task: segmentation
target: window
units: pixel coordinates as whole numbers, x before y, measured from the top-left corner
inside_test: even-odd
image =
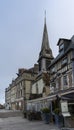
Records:
[[[39,62],[39,71],[41,71],[41,62]]]
[[[67,79],[67,75],[66,74],[63,78],[63,85],[68,85]]]
[[[66,65],[68,60],[67,61],[67,57],[65,57],[62,61],[62,63],[61,61],[62,66]]]
[[[64,44],[62,44],[59,46],[59,50],[63,50],[64,46]]]
[[[20,91],[20,98],[22,95],[22,88]]]
[[[20,83],[20,88],[22,85],[22,80]]]
[[[57,81],[57,86],[55,86],[59,89],[61,89],[61,77],[59,77]]]
[[[73,86],[72,85],[72,72],[69,72],[68,76],[69,80],[69,87]]]
[[[55,67],[54,66],[51,70],[51,73],[55,73],[56,71]]]

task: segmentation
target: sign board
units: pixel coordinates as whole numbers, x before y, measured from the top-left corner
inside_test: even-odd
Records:
[[[62,114],[64,112],[68,112],[68,105],[67,101],[62,101],[61,104],[61,108]]]
[[[70,114],[68,110],[68,105],[67,101],[62,101],[61,104],[61,111],[63,116],[65,117],[69,117],[70,115]]]

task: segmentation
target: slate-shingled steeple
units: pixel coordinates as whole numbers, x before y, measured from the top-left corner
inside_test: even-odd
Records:
[[[47,71],[47,69],[50,63],[53,58],[52,50],[51,49],[49,45],[48,33],[47,30],[46,22],[46,18],[45,16],[44,28],[42,41],[41,52],[40,50],[38,62],[39,64],[39,71]]]

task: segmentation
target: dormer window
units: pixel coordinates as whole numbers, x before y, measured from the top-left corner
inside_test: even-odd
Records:
[[[62,60],[61,64],[62,66],[66,65],[68,61],[67,57],[66,57]]]
[[[57,45],[59,46],[59,51],[60,53],[63,52],[61,53],[65,52],[69,45],[70,45],[71,41],[72,40],[62,38],[60,39],[59,40]]]
[[[62,51],[64,48],[64,44],[62,43],[59,47],[59,51]]]

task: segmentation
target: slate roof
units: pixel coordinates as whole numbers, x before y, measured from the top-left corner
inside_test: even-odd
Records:
[[[56,58],[54,58],[48,68],[49,68],[59,60],[66,55],[69,51],[74,50],[74,36],[73,36],[70,41],[70,44],[66,50],[59,53]]]

